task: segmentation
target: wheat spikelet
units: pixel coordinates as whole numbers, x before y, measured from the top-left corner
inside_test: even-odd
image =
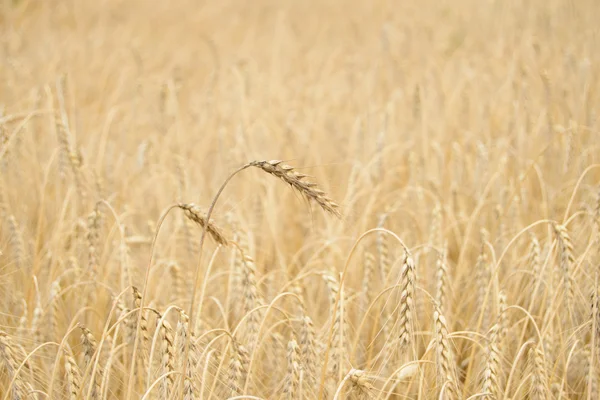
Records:
[[[314,183],[303,181],[308,176],[295,171],[293,167],[284,164],[278,160],[270,161],[251,161],[248,166],[256,167],[284,181],[303,195],[308,199],[314,201],[324,210],[340,218],[339,206],[334,202]]]
[[[233,242],[239,245],[231,250],[231,264],[232,274],[230,279],[227,297],[227,305],[230,311],[231,322],[239,319],[242,309],[238,305],[244,302],[242,296],[243,290],[244,262],[244,257],[243,253],[248,249],[247,235],[236,229],[234,231]]]
[[[434,320],[436,359],[436,367],[439,386],[446,384],[446,398],[451,399],[456,398],[457,392],[457,375],[455,369],[456,363],[454,354],[449,341],[447,323],[437,304],[433,316]]]
[[[530,267],[533,275],[536,280],[542,280],[541,271],[541,264],[540,259],[541,249],[540,244],[537,238],[534,234],[531,234],[529,254],[528,255],[528,264]]]
[[[178,363],[178,368],[181,368],[184,362],[187,363],[186,368],[186,376],[184,380],[183,395],[184,400],[192,400],[196,398],[196,389],[193,378],[197,363],[197,350],[193,336],[189,330],[189,316],[182,310],[180,310],[180,316],[176,330],[176,339],[175,339],[179,362]],[[185,354],[185,344],[188,339],[188,335],[190,338],[190,348],[188,354],[187,360],[184,360]]]
[[[182,274],[182,270],[176,262],[171,262],[169,266],[169,271],[171,276],[172,284],[172,289],[173,297],[172,301],[176,302],[177,301],[181,301],[184,297],[184,284]]]
[[[342,358],[344,354],[343,350],[345,330],[344,327],[345,322],[344,313],[344,300],[343,291],[339,296],[339,303],[337,308],[336,303],[338,298],[339,288],[339,281],[330,273],[327,272],[323,274],[323,278],[329,290],[330,308],[330,312],[333,326],[332,329],[332,342],[331,344],[332,352],[331,372],[333,377],[337,377],[341,371]]]
[[[574,283],[571,270],[571,266],[574,261],[573,250],[573,245],[571,239],[565,226],[555,223],[553,226],[556,236],[559,248],[560,266],[563,276],[563,284],[566,295],[565,300],[566,298],[567,313],[570,314],[570,307],[573,303],[574,295]]]
[[[81,373],[70,348],[67,344],[65,347],[65,370],[67,381],[67,387],[68,395],[69,399],[73,400],[77,400],[80,393],[81,387]]]
[[[42,324],[43,310],[42,306],[39,291],[36,294],[36,305],[34,309],[33,314],[31,325],[31,329],[33,333],[34,338],[34,342],[38,344],[43,342],[43,335]]]
[[[77,147],[73,142],[70,130],[69,121],[65,105],[64,90],[64,76],[57,84],[57,95],[60,111],[55,113],[55,129],[57,133],[61,152],[60,157],[60,175],[63,180],[66,176],[67,163],[71,170],[77,191],[83,199],[85,196],[81,180],[81,168],[83,164],[83,159],[81,154]]]
[[[506,336],[508,329],[507,301],[506,295],[504,291],[500,291],[498,294],[498,316],[497,320],[498,326],[498,345],[500,345]]]
[[[546,367],[543,345],[539,343],[537,343],[530,348],[529,353],[529,359],[532,371],[531,376],[531,385],[530,390],[532,400],[544,400],[548,398],[548,393]]]
[[[365,252],[364,257],[364,274],[362,282],[361,307],[362,310],[366,310],[371,300],[371,286],[374,273],[375,262],[375,258],[371,252]]]
[[[249,255],[242,253],[243,266],[242,273],[242,286],[244,301],[244,313],[246,314],[250,313],[248,320],[248,329],[247,334],[248,338],[248,342],[251,346],[255,343],[260,321],[260,315],[258,311],[251,312],[255,307],[259,305],[259,301],[258,290],[256,282],[256,269],[254,261]]]
[[[130,314],[130,309],[124,305],[120,299],[117,303],[117,307],[119,319],[123,319],[123,323],[124,329],[123,336],[125,343],[129,344],[133,344],[135,333],[135,328],[134,324],[136,323],[132,314]],[[117,337],[115,335],[115,340]]]
[[[61,289],[59,278],[52,283],[50,293],[49,299],[51,310],[48,315],[49,323],[49,327],[48,331],[50,339],[55,337],[55,335],[59,335],[58,331],[58,327],[59,303],[59,296]]]
[[[592,349],[591,344],[586,344],[584,351],[585,357],[585,367],[586,384],[587,388],[586,391],[591,399],[595,399],[599,397],[598,386],[598,371],[596,366],[596,362],[592,363],[592,359],[596,360],[593,356],[594,349]]]
[[[498,223],[497,230],[496,247],[497,251],[501,251],[505,248],[506,226],[505,222],[506,218],[505,211],[502,206],[498,204],[495,209],[496,218]]]
[[[378,232],[376,239],[377,250],[379,258],[379,266],[380,278],[382,282],[386,281],[389,271],[390,267],[389,252],[388,244],[386,240],[386,237],[383,232]],[[382,214],[379,219],[378,228],[383,228],[384,223],[387,219],[387,214]]]
[[[314,380],[317,364],[317,359],[314,326],[310,316],[305,316],[302,320],[302,326],[300,336],[301,360],[305,378],[304,382],[308,388],[312,388]]]
[[[168,321],[164,318],[159,317],[161,322],[159,327],[160,331],[160,342],[161,366],[162,374],[171,373],[164,378],[161,383],[161,398],[165,399],[169,397],[170,391],[174,389],[175,377],[171,372],[174,371],[175,355],[175,351],[173,329]]]
[[[67,173],[67,169],[69,164],[70,144],[67,131],[62,123],[60,122],[58,114],[55,114],[55,129],[60,148],[59,159],[59,175],[61,180],[65,180]]]
[[[219,245],[227,246],[228,242],[224,235],[221,233],[221,229],[216,226],[213,221],[207,221],[206,214],[196,205],[192,203],[180,203],[176,206],[185,211],[185,215],[192,221],[196,223],[206,230],[216,243],[221,244]]]
[[[430,227],[428,242],[429,246],[434,247],[440,245],[442,245],[441,241],[441,232],[442,214],[442,210],[440,204],[436,204],[432,212],[432,217]]]
[[[415,275],[415,266],[412,256],[408,250],[405,250],[404,261],[401,273],[401,295],[399,309],[399,316],[398,320],[399,328],[399,344],[401,349],[405,349],[411,344],[414,312]]]
[[[249,357],[248,352],[245,347],[234,340],[232,346],[232,355],[230,359],[228,383],[231,391],[231,396],[241,395],[247,371],[247,366],[249,363]]]
[[[489,400],[496,399],[500,390],[499,382],[500,364],[500,358],[498,346],[500,338],[500,327],[498,323],[496,323],[490,329],[488,341],[486,348],[486,363],[483,376],[482,392],[487,394],[484,399]]]
[[[14,215],[8,215],[8,221],[9,229],[11,236],[10,242],[13,249],[13,253],[15,260],[15,266],[17,270],[22,270],[22,268],[26,266],[24,265],[25,255],[25,244],[23,241],[22,233]]]
[[[82,344],[84,349],[84,365],[91,370],[93,366],[92,360],[97,350],[97,342],[90,330],[82,325],[79,325],[82,332],[81,339]],[[100,383],[98,379],[96,379],[95,375],[91,375],[90,380],[90,385],[92,386],[91,397],[93,399],[97,399],[100,395]],[[99,363],[98,366],[99,369],[98,374],[102,377],[102,364]]]
[[[137,287],[133,286],[132,288],[132,292],[134,307],[139,308],[139,313],[141,313],[140,326],[140,331],[142,335],[141,345],[141,349],[142,363],[145,363],[147,359],[147,355],[148,345],[150,341],[150,336],[148,328],[148,320],[147,316],[145,312],[141,307],[142,303],[142,296]],[[133,315],[129,318],[131,325],[128,330],[130,334],[135,332],[135,323]],[[133,344],[133,341],[129,342]]]
[[[22,307],[22,314],[20,318],[19,317],[19,321],[17,329],[17,336],[19,337],[23,337],[26,335],[28,320],[28,307],[27,303],[25,299],[22,299],[23,304]]]
[[[80,330],[82,331],[81,340],[82,344],[84,348],[84,365],[89,366],[92,361],[92,358],[96,352],[97,348],[97,342],[92,333],[89,329],[82,325],[79,325]]]
[[[436,267],[436,294],[435,299],[442,313],[445,311],[447,293],[446,295],[447,287],[448,272],[447,263],[447,244],[442,251],[438,256]]]
[[[99,235],[99,231],[100,215],[97,207],[88,215],[87,226],[88,256],[88,270],[92,275],[92,277],[96,277],[98,270],[98,257]]]
[[[285,381],[284,393],[286,398],[291,400],[297,398],[297,393],[299,384],[300,370],[301,369],[299,361],[299,348],[296,341],[293,337],[288,343],[287,350],[287,363],[288,361],[287,375]]]

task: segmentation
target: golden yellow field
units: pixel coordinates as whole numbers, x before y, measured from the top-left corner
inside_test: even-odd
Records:
[[[2,0],[0,8],[0,399],[598,399],[600,364],[600,4],[597,0],[318,1],[264,0],[242,1]]]

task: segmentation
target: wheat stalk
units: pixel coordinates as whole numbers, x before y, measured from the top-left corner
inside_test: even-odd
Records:
[[[415,278],[415,265],[412,256],[408,250],[405,250],[404,260],[401,275],[401,290],[398,321],[399,327],[399,344],[402,349],[406,349],[411,343],[412,339],[414,310]]]

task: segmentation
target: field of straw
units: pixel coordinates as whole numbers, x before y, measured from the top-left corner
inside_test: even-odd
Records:
[[[125,1],[1,0],[0,17],[0,400],[24,399],[598,399],[600,370],[600,2],[596,0],[521,0],[395,1],[321,0]]]

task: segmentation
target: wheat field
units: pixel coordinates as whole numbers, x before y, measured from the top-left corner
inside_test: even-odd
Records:
[[[397,1],[319,0],[127,1],[2,0],[0,11],[0,399],[597,399],[600,370],[600,3],[596,0],[518,0]]]

